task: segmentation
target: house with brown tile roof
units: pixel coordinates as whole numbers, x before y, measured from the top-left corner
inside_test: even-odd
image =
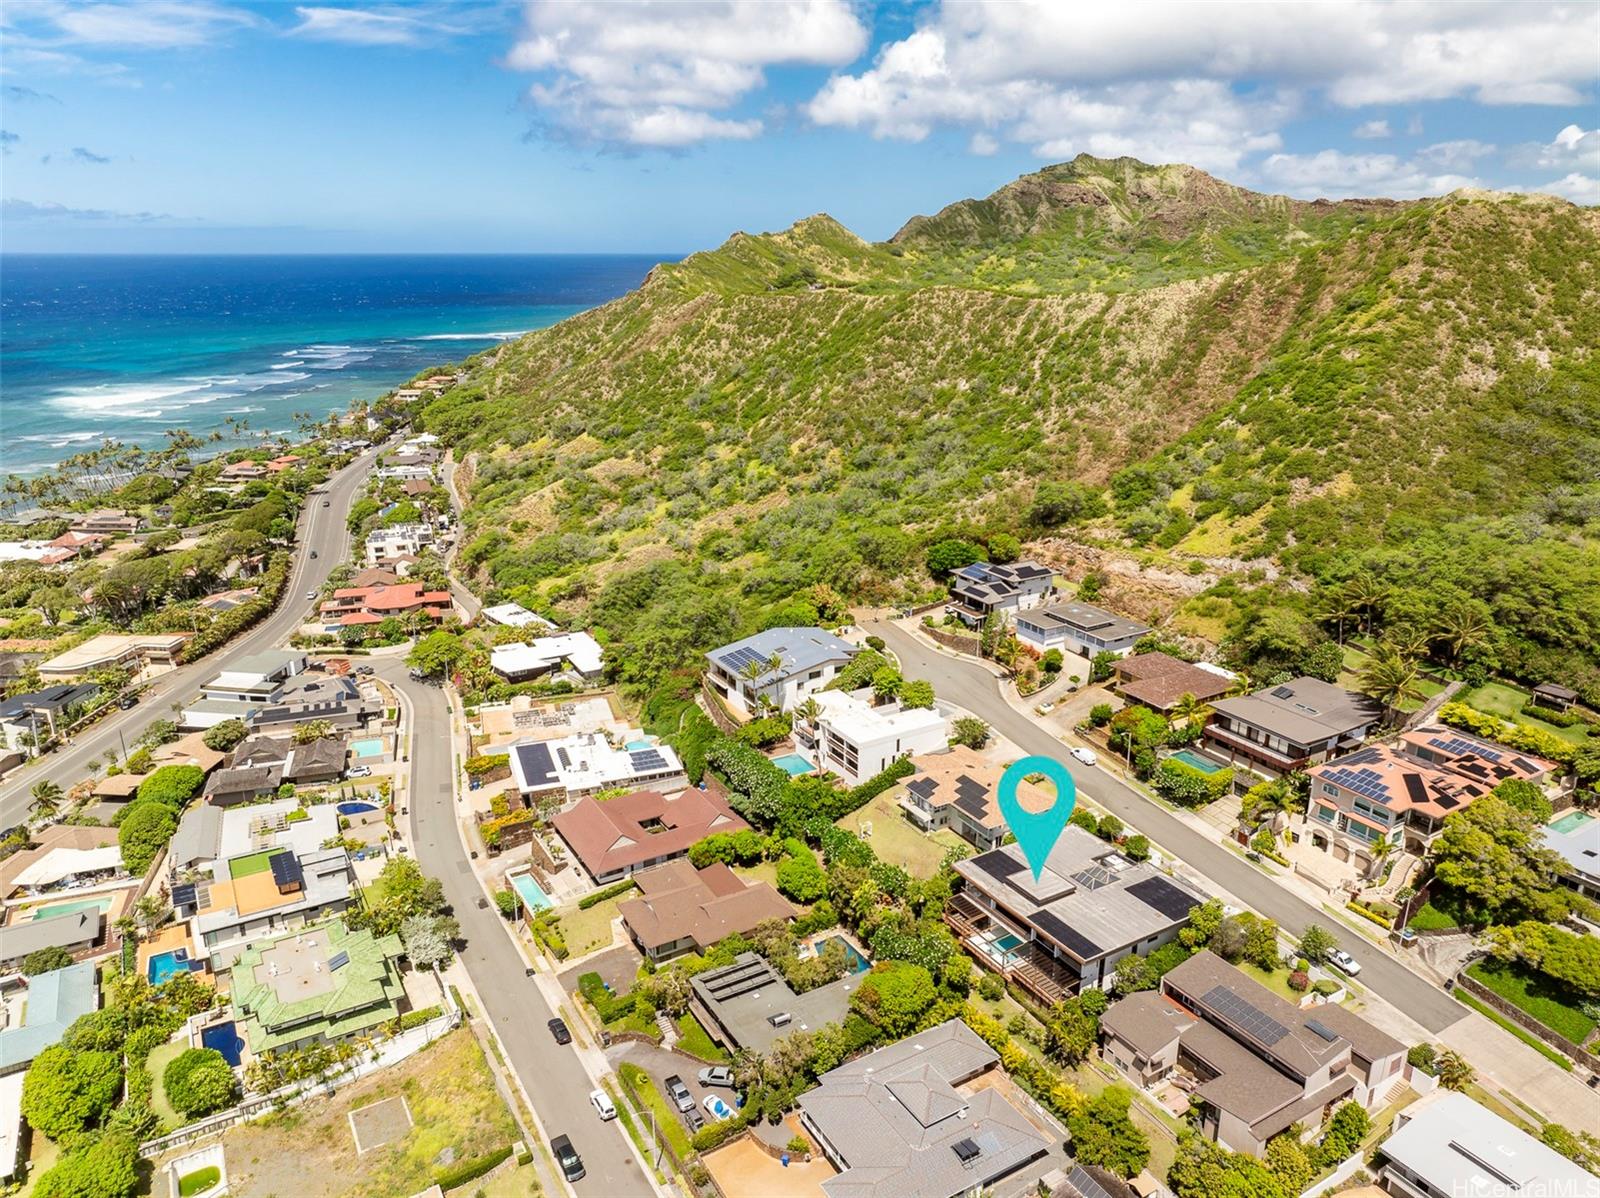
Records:
[[[926,832],[949,827],[982,851],[999,847],[1007,834],[1007,826],[998,808],[996,794],[1003,769],[967,746],[952,745],[947,751],[914,756],[910,760],[916,772],[898,784],[891,796],[917,826]],[[1025,781],[1019,787],[1019,798],[1031,811],[1049,808],[1053,797],[1036,785]]]
[[[1115,664],[1113,688],[1126,699],[1164,713],[1171,711],[1185,694],[1191,694],[1203,702],[1225,695],[1234,681],[1221,672],[1208,670],[1157,650],[1124,658]]]
[[[619,904],[619,912],[629,933],[649,959],[658,962],[689,952],[701,952],[733,933],[747,933],[768,919],[794,919],[797,910],[767,882],[747,883],[720,861],[698,871],[685,857],[634,875],[640,895]]]
[[[693,843],[712,833],[747,831],[749,825],[718,797],[696,788],[668,796],[649,790],[635,791],[603,802],[586,797],[553,818],[554,827],[597,884],[607,884],[644,869],[684,856]]]
[[[418,584],[397,584],[368,587],[352,587],[335,590],[331,599],[321,604],[320,617],[324,628],[334,629],[376,624],[391,616],[403,616],[419,611],[436,622],[445,619],[453,611],[451,595],[447,590],[431,591]]]

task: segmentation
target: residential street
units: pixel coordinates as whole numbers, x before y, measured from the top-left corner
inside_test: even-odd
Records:
[[[378,675],[406,698],[410,709],[412,746],[416,747],[409,803],[414,851],[424,873],[440,878],[467,945],[461,958],[506,1051],[510,1068],[519,1076],[549,1136],[568,1134],[585,1164],[588,1175],[573,1187],[579,1195],[653,1197],[654,1191],[624,1137],[620,1123],[603,1124],[587,1100],[594,1085],[572,1047],[557,1046],[545,1024],[554,1014],[534,981],[525,975],[525,962],[503,928],[497,910],[477,906],[483,894],[457,831],[452,784],[453,744],[445,690],[410,680],[402,660],[374,659]]]
[[[1177,856],[1202,875],[1217,882],[1243,903],[1278,922],[1285,931],[1295,935],[1311,922],[1329,926],[1332,919],[1261,873],[1248,862],[1200,834],[1109,773],[1073,760],[1064,744],[1007,703],[1000,695],[998,680],[983,667],[934,650],[913,635],[885,620],[865,624],[865,630],[882,637],[900,658],[905,676],[928,679],[940,697],[974,713],[1027,752],[1055,757],[1067,767],[1082,793]],[[1454,999],[1360,938],[1345,935],[1340,942],[1362,965],[1360,982],[1435,1034],[1462,1020],[1468,1012]]]
[[[113,712],[62,749],[16,771],[0,789],[0,828],[10,827],[26,819],[33,785],[46,778],[66,789],[83,779],[89,759],[124,756],[147,726],[158,719],[171,718],[171,703],[188,699],[198,691],[200,683],[243,657],[280,645],[304,620],[310,605],[303,598],[307,592],[320,587],[332,569],[347,557],[349,536],[345,522],[351,505],[380,447],[374,447],[332,477],[317,493],[309,496],[300,518],[301,530],[287,587],[279,607],[267,618],[217,652],[165,674],[146,687],[136,708]],[[315,562],[307,556],[312,548],[319,554]]]

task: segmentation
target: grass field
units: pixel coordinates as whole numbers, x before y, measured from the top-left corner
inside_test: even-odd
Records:
[[[180,1041],[159,1046],[151,1052],[147,1060],[147,1068],[153,1080],[151,1107],[168,1127],[175,1129],[185,1122],[176,1112],[168,1100],[165,1090],[163,1076],[167,1065],[188,1047]]]
[[[191,1198],[209,1189],[220,1180],[220,1169],[212,1164],[178,1178],[180,1198]]]
[[[610,944],[612,940],[612,921],[617,919],[619,903],[637,895],[632,891],[596,904],[584,911],[574,904],[559,910],[558,915],[562,932],[572,958],[578,958]]]
[[[270,870],[270,859],[276,850],[267,850],[232,860],[229,864],[230,875],[234,880]]]
[[[684,1051],[703,1060],[718,1063],[728,1063],[732,1057],[714,1042],[700,1022],[691,1012],[686,1012],[675,1021],[681,1037],[678,1046]]]
[[[680,1159],[687,1159],[692,1153],[688,1131],[680,1118],[646,1070],[630,1061],[619,1065],[618,1073],[624,1084],[624,1088],[645,1113],[654,1112],[656,1125]]]
[[[1464,694],[1460,697],[1470,706],[1480,711],[1492,714],[1513,722],[1525,722],[1573,744],[1585,744],[1589,739],[1587,725],[1580,724],[1569,727],[1562,727],[1522,713],[1521,709],[1529,696],[1527,692],[1504,683],[1492,682]]]
[[[1270,973],[1249,962],[1240,962],[1236,967],[1275,994],[1298,1006],[1302,995],[1292,990],[1288,985],[1289,971],[1281,968]]]
[[[864,807],[837,821],[840,827],[861,835],[863,822],[871,824],[870,843],[881,860],[905,868],[914,878],[926,879],[935,875],[949,848],[971,847],[952,831],[944,828],[927,835],[911,824],[892,797],[895,792],[891,790],[874,798]]]
[[[1352,643],[1347,642],[1344,647],[1344,670],[1338,681],[1341,686],[1353,687],[1357,684],[1359,673],[1371,656],[1363,649]],[[1418,675],[1417,685],[1421,697],[1402,704],[1399,710],[1407,712],[1418,710],[1425,702],[1443,691],[1447,684],[1426,673]]]
[[[1575,1001],[1547,978],[1512,964],[1483,960],[1473,964],[1466,970],[1469,976],[1563,1037],[1581,1046],[1596,1029],[1596,1021],[1579,1009]]]

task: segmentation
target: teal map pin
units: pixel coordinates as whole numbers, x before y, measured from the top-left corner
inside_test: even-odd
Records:
[[[1041,875],[1049,854],[1068,823],[1076,802],[1075,782],[1067,768],[1060,761],[1044,756],[1027,756],[1013,763],[1005,771],[998,786],[998,802],[1001,813],[1018,842],[1037,882]],[[1043,812],[1031,812],[1023,808],[1018,798],[1018,788],[1022,781],[1034,774],[1044,774],[1055,787],[1056,798],[1052,806]]]

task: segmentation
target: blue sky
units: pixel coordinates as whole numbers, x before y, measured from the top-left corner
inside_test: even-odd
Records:
[[[11,251],[309,252],[318,251],[689,251],[826,210],[869,239],[889,236],[909,215],[992,190],[1020,174],[1083,152],[1192,163],[1234,183],[1303,197],[1437,194],[1463,186],[1552,191],[1582,203],[1600,203],[1600,6],[1523,4],[1072,4],[1064,2],[853,4],[845,0],[719,0],[674,4],[238,4],[207,0],[83,3],[32,0],[0,7],[0,245]]]

